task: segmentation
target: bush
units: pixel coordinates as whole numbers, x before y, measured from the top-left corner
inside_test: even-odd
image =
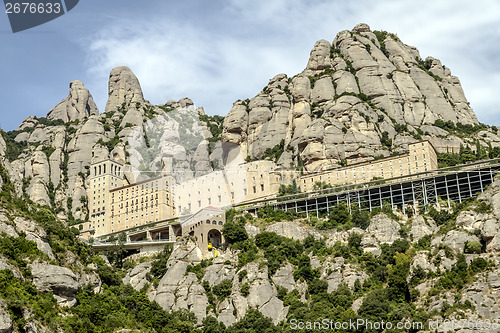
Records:
[[[219,284],[212,287],[212,290],[213,294],[217,296],[219,300],[220,301],[226,298],[231,295],[232,285],[232,280],[230,279],[226,279],[219,283]]]
[[[361,209],[357,208],[353,210],[351,215],[352,223],[355,227],[358,227],[364,230],[366,230],[370,224],[370,215],[369,211],[363,210],[359,210]]]
[[[355,255],[361,255],[363,252],[361,245],[362,236],[361,235],[356,233],[353,233],[349,236],[348,241],[348,245],[349,251]]]
[[[172,252],[173,248],[172,244],[167,244],[164,248],[162,252],[157,254],[154,256],[154,260],[152,263],[151,268],[149,272],[150,276],[149,275],[149,280],[160,279],[164,276],[167,270],[167,266],[166,265],[169,258]]]
[[[241,216],[239,222],[227,221],[223,226],[222,233],[226,240],[230,243],[242,242],[248,239],[248,235],[245,229],[245,219]]]
[[[480,242],[476,241],[471,241],[473,242],[466,241],[464,247],[464,253],[469,254],[478,254],[482,252],[482,245]]]
[[[385,146],[390,149],[392,148],[392,139],[389,138],[389,133],[386,131],[382,132],[382,133],[380,141],[383,146]]]
[[[442,210],[438,211],[433,207],[431,207],[428,212],[429,216],[433,218],[437,225],[441,225],[445,224],[448,220],[453,219],[453,214],[451,214],[445,210]]]
[[[308,282],[308,292],[311,294],[317,294],[326,293],[328,288],[328,282],[324,280],[321,280],[317,278],[314,279]]]
[[[248,283],[244,283],[241,287],[240,290],[242,295],[246,297],[246,296],[250,295],[249,294],[250,285]]]
[[[348,208],[346,204],[342,202],[331,209],[327,219],[329,220],[318,223],[318,229],[329,229],[347,224],[351,219]]]

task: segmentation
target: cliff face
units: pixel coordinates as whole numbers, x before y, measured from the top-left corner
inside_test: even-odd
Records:
[[[346,159],[353,162],[372,156],[405,150],[407,143],[421,139],[430,139],[438,150],[446,151],[447,147],[457,148],[466,141],[434,125],[438,121],[475,125],[479,122],[465,97],[458,78],[451,75],[451,71],[434,58],[422,59],[416,48],[403,44],[396,35],[384,32],[373,31],[365,24],[359,24],[351,31],[342,31],[330,42],[322,39],[315,44],[306,67],[302,72],[292,77],[281,74],[271,79],[264,90],[249,100],[235,102],[224,122],[223,140],[239,144],[246,155],[253,159],[262,157],[266,149],[276,147],[283,139],[285,151],[279,162],[284,166],[298,165],[300,159],[310,170],[319,169]],[[385,131],[393,143],[388,145],[381,140]],[[498,145],[498,136],[494,140]]]

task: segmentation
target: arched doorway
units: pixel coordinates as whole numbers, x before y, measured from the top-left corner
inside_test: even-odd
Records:
[[[207,242],[213,243],[212,244],[212,246],[217,247],[219,247],[222,243],[222,237],[220,231],[216,229],[211,229],[207,234]]]

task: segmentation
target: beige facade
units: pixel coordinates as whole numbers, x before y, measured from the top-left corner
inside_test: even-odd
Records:
[[[133,184],[115,188],[110,190],[110,214],[108,222],[108,232],[113,232],[141,225],[146,223],[158,221],[174,217],[175,213],[170,192],[168,178],[164,177],[159,177]]]
[[[173,197],[175,208],[180,215],[184,215],[191,214],[206,206],[227,207],[239,203],[265,197],[277,194],[281,180],[279,173],[269,172],[275,169],[275,164],[270,161],[254,161],[256,162],[234,164],[227,166],[225,170],[215,171],[208,174],[173,186]]]
[[[108,159],[90,165],[90,174],[88,178],[87,188],[87,192],[89,215],[89,222],[81,228],[89,231],[89,234],[105,234],[110,232],[111,228],[109,223],[111,215],[110,205],[111,201],[110,196],[110,190],[123,185],[123,165],[114,161]]]
[[[313,191],[316,183],[325,183],[332,186],[344,184],[357,184],[367,182],[376,179],[385,179],[395,177],[408,175],[437,169],[437,155],[435,149],[429,141],[425,140],[409,144],[409,148],[408,153],[388,157],[377,160],[368,161],[334,169],[311,173],[301,176],[299,182],[302,192]]]
[[[203,253],[205,255],[213,249],[209,249],[208,244],[210,243],[213,248],[216,248],[220,246],[224,243],[224,238],[222,235],[222,229],[225,222],[225,214],[224,210],[214,207],[209,206],[202,209],[184,221],[180,222],[180,224],[182,235],[190,235],[194,237]]]

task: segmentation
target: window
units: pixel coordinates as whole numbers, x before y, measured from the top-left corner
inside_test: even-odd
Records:
[[[210,220],[206,220],[206,224],[210,224]]]
[[[213,225],[216,225],[217,223],[216,219],[215,221],[214,219],[212,222]]]

